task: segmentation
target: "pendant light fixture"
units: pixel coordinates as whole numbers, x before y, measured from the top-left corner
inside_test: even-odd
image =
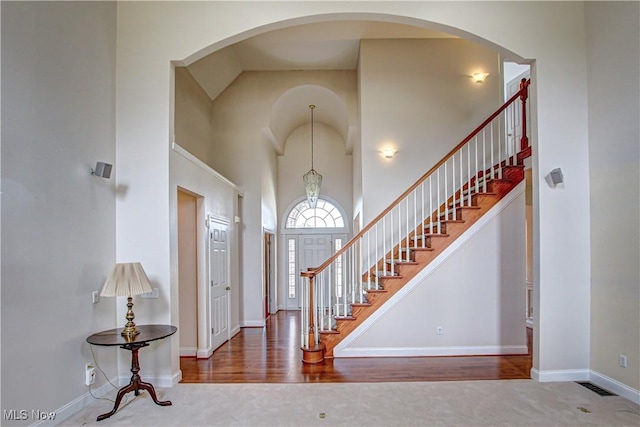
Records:
[[[317,203],[318,198],[322,181],[322,176],[313,169],[313,149],[314,137],[313,132],[314,120],[313,113],[316,105],[309,105],[311,113],[311,169],[307,173],[303,175],[303,180],[307,198],[310,208],[315,208]]]

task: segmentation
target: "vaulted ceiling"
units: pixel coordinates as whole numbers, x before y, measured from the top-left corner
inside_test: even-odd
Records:
[[[213,101],[244,71],[334,70],[356,70],[361,39],[376,39],[457,38],[450,34],[402,24],[370,21],[333,21],[294,26],[261,34],[221,49],[189,65],[188,70]],[[323,93],[318,86],[308,85],[288,92],[284,98],[274,109],[269,126],[278,152],[282,152],[286,138],[294,129],[308,121],[307,111],[301,109],[299,105],[308,105],[310,100]],[[350,152],[350,124],[346,122],[344,107],[337,102],[318,109],[317,120],[335,128],[343,137]],[[326,94],[322,99],[340,101]]]

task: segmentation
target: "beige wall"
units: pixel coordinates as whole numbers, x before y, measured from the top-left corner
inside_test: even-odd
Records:
[[[640,272],[638,265],[640,258],[640,131],[638,121],[640,92],[638,76],[640,72],[640,34],[638,17],[640,13],[639,2],[586,2],[587,62],[589,93],[589,158],[591,197],[591,315],[591,369],[605,376],[635,389],[636,399],[640,384]],[[618,361],[619,354],[627,355],[628,368],[620,367]]]
[[[181,356],[195,356],[197,349],[197,285],[198,281],[197,272],[197,228],[196,224],[197,218],[197,201],[195,197],[179,189],[177,202],[178,206],[178,253],[179,281],[179,324],[180,332],[179,336]]]
[[[212,103],[206,93],[185,67],[176,67],[175,71],[174,140],[179,143],[182,147],[201,160],[206,162],[212,137],[211,124],[211,117]]]
[[[493,112],[501,103],[501,81],[497,54],[469,41],[452,39],[428,39],[424,40],[362,40],[360,56],[360,79],[362,183],[365,224],[377,215]],[[385,145],[393,145],[399,152],[391,161],[381,157],[379,152]],[[473,83],[469,75],[478,71],[489,72],[490,76],[484,84]]]

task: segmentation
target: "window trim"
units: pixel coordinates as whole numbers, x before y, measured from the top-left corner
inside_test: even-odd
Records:
[[[340,204],[332,198],[325,195],[320,195],[318,199],[324,199],[333,205],[339,212],[342,215],[344,227],[318,228],[286,228],[287,221],[291,212],[298,204],[306,199],[306,196],[302,196],[297,198],[288,206],[283,215],[280,227],[280,233],[284,235],[297,234],[345,234],[349,235],[349,230],[350,220],[343,208]]]

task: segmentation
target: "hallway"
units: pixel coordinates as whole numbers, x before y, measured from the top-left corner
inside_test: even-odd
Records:
[[[228,342],[222,345],[209,359],[181,358],[182,383],[307,383],[330,382],[388,382],[529,379],[532,365],[532,331],[527,329],[529,355],[390,358],[355,358],[329,359],[317,365],[303,365],[300,346],[299,311],[280,311],[268,319],[266,328],[245,328]]]

